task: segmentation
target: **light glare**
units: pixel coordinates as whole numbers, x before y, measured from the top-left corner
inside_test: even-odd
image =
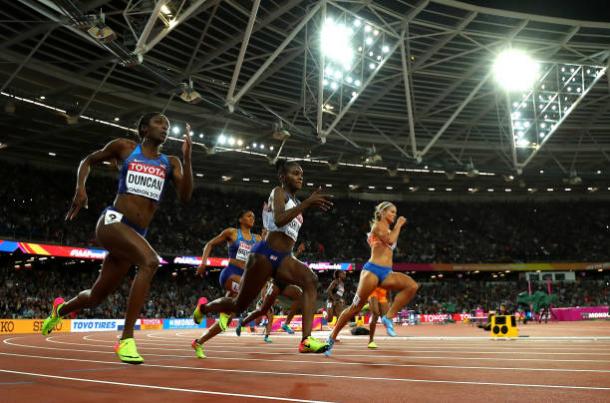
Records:
[[[351,40],[352,30],[341,24],[336,22],[331,19],[326,19],[321,31],[321,43],[322,51],[328,59],[341,65],[344,69],[349,70],[351,67],[354,56],[354,53],[351,44]]]
[[[516,49],[507,49],[498,55],[493,65],[494,75],[497,83],[505,90],[510,92],[517,91],[524,91],[530,89],[538,77],[539,71],[539,64],[523,51]]]

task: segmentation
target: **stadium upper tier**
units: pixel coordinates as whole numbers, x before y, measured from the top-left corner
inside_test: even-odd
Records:
[[[610,248],[610,213],[605,202],[544,202],[546,203],[523,202],[487,203],[397,202],[398,212],[408,218],[407,228],[400,237],[395,255],[395,262],[440,263],[549,262],[568,261],[593,262],[608,261]],[[3,179],[0,188],[0,239],[28,240],[69,245],[95,245],[94,233],[95,223],[102,209],[111,204],[114,196],[115,181],[107,177],[93,175],[88,182],[89,210],[83,210],[75,222],[65,223],[64,218],[73,194],[74,178],[70,172],[42,170],[29,166],[4,166],[0,167],[0,175]],[[254,232],[261,232],[260,212],[267,195],[258,193],[230,193],[200,186],[195,190],[192,201],[186,206],[178,205],[173,196],[163,200],[162,212],[153,221],[148,238],[159,253],[173,255],[199,255],[205,243],[225,228],[236,225],[238,211],[245,209],[253,210],[257,218]],[[330,261],[357,262],[367,260],[370,252],[365,240],[375,202],[350,199],[337,199],[333,209],[327,213],[312,212],[306,215],[300,239],[306,247],[302,258],[311,261]],[[215,250],[215,256],[224,256],[224,251]]]

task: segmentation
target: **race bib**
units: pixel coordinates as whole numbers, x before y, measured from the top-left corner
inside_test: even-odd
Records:
[[[123,215],[123,214],[116,211],[110,209],[105,212],[104,217],[104,225],[108,225],[121,222]]]
[[[342,297],[344,294],[344,287],[338,287],[336,293],[339,297]]]
[[[246,242],[242,241],[241,240],[236,255],[236,259],[241,261],[246,262],[250,253],[252,246],[252,245]]]
[[[135,161],[129,163],[125,181],[127,193],[141,196],[152,199],[156,201],[160,200],[166,176],[166,168],[164,165],[158,166]]]
[[[298,216],[294,218],[291,222],[284,227],[285,229],[285,234],[295,241],[297,240],[299,231],[301,226],[303,222],[303,218],[301,214],[298,215]]]

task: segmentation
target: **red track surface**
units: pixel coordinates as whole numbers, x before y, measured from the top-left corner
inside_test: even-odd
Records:
[[[275,336],[273,344],[264,344],[260,336],[243,335],[240,339],[229,334],[218,337],[207,344],[207,359],[197,360],[189,344],[199,331],[143,331],[136,334],[140,352],[146,359],[145,365],[133,366],[118,362],[112,349],[117,333],[82,333],[58,334],[46,339],[39,335],[2,336],[0,344],[0,402],[20,402],[147,401],[241,401],[301,399],[306,401],[383,402],[497,401],[610,402],[610,322],[581,322],[522,326],[521,335],[563,337],[576,336],[580,339],[552,339],[523,338],[509,341],[484,339],[485,332],[467,325],[426,325],[398,329],[401,335],[451,337],[447,339],[413,337],[390,339],[378,337],[379,350],[371,351],[366,348],[367,336],[353,338],[345,334],[331,357],[297,353],[298,337]]]

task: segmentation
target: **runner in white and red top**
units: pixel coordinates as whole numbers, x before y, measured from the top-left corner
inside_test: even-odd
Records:
[[[317,207],[325,211],[332,206],[328,196],[321,193],[321,189],[316,190],[310,197],[301,203],[296,198],[296,192],[302,188],[303,178],[303,170],[296,161],[278,161],[277,168],[280,184],[272,190],[267,204],[263,212],[263,223],[268,232],[266,238],[253,247],[246,266],[238,294],[235,298],[226,297],[207,303],[199,305],[197,309],[203,314],[214,312],[220,313],[221,326],[225,327],[230,317],[222,312],[232,312],[237,315],[241,314],[257,296],[270,277],[282,288],[282,284],[295,284],[303,290],[302,339],[298,350],[303,353],[320,353],[326,350],[327,345],[311,336],[317,293],[317,277],[315,273],[291,254],[303,221],[302,212],[311,207]]]

